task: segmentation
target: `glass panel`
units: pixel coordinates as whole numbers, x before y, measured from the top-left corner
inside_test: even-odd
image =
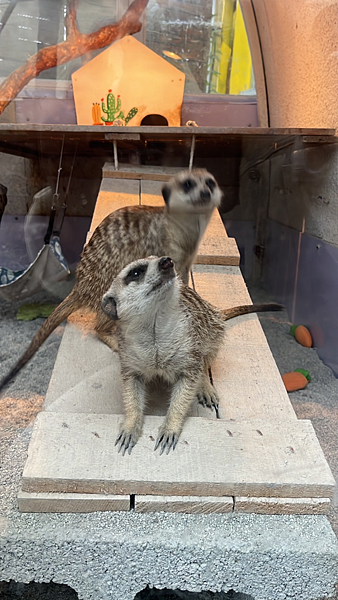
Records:
[[[255,93],[251,57],[242,14],[238,0],[150,0],[145,12],[142,36],[145,45],[186,74],[185,92],[191,94],[211,93],[228,94],[250,94]],[[0,15],[2,22],[2,30],[0,34],[0,77],[6,77],[40,49],[63,41],[67,38],[64,23],[67,3],[62,0],[23,0],[15,2],[0,0]],[[96,31],[101,27],[115,21],[121,17],[127,7],[127,2],[106,0],[81,0],[78,5],[77,18],[79,30],[84,34]],[[44,79],[69,80],[72,73],[103,50],[85,53],[81,58],[42,72],[38,77]]]
[[[209,93],[230,94],[254,94],[255,90],[251,56],[242,13],[238,0],[196,0],[181,2],[170,0],[150,0],[147,11],[146,34],[146,45],[186,74],[185,92],[191,94]]]

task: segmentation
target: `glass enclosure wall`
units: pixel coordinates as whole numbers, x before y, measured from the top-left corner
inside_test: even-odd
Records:
[[[142,30],[136,37],[157,54],[186,74],[185,94],[238,94],[251,95],[255,93],[255,87],[250,53],[241,8],[238,0],[150,0],[142,16]],[[0,36],[0,78],[6,77],[42,48],[62,42],[66,39],[65,16],[68,4],[63,0],[0,0],[1,31]],[[84,34],[93,32],[120,19],[129,5],[126,0],[79,0],[77,12],[78,29]],[[81,58],[42,72],[37,78],[69,81],[72,73],[103,50],[85,53]]]
[[[254,93],[254,83],[251,59],[242,13],[238,0],[196,0],[192,2],[174,2],[170,0],[155,1],[151,0],[148,6],[146,29],[146,45],[181,70],[186,74],[186,93],[196,94],[205,93],[235,94],[246,93]]]

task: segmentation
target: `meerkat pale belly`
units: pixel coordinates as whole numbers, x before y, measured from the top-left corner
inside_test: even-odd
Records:
[[[188,281],[189,271],[198,249],[199,244],[212,213],[220,204],[222,194],[213,176],[204,169],[190,171],[181,171],[163,186],[162,193],[166,204],[162,207],[140,206],[122,208],[108,215],[96,229],[83,251],[81,260],[76,271],[76,282],[72,291],[47,319],[34,337],[30,345],[10,372],[0,383],[0,391],[17,374],[34,355],[42,344],[61,322],[76,310],[87,308],[96,313],[96,331],[99,337],[115,351],[116,340],[112,333],[112,324],[101,309],[101,300],[103,295],[109,288],[113,279],[125,265],[136,259],[152,255],[171,254],[183,280]]]
[[[219,404],[217,394],[209,379],[209,369],[220,348],[225,332],[225,324],[228,319],[248,313],[283,309],[281,305],[275,303],[263,305],[245,305],[222,311],[212,306],[191,289],[176,275],[173,262],[169,257],[148,257],[126,266],[114,280],[109,290],[102,299],[102,308],[108,317],[116,321],[119,352],[123,385],[123,398],[125,409],[125,420],[116,442],[123,453],[130,452],[141,435],[146,397],[146,385],[154,379],[160,377],[172,386],[169,406],[164,423],[159,432],[155,447],[161,446],[161,453],[175,448],[186,417],[192,404],[196,398],[210,406]]]

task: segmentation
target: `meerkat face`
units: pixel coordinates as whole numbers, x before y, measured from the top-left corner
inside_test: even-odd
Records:
[[[214,177],[209,172],[204,169],[195,169],[191,171],[185,170],[180,172],[167,183],[162,189],[162,194],[165,202],[168,208],[169,212],[179,211],[188,211],[200,213],[208,212],[214,208],[219,207],[222,197],[222,193]]]
[[[150,257],[135,261],[128,265],[117,275],[108,291],[103,297],[101,306],[106,315],[114,320],[129,321],[134,320],[141,316],[147,315],[152,316],[163,306],[163,303],[169,302],[175,294],[175,286],[178,290],[178,281],[173,262],[169,257]]]

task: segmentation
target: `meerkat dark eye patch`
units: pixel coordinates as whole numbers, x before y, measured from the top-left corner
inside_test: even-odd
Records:
[[[142,281],[144,277],[147,270],[147,264],[144,264],[130,269],[124,280],[126,285],[128,285],[132,282],[138,282]]]
[[[214,190],[216,186],[216,182],[212,179],[210,178],[208,178],[205,183],[206,183],[206,184],[210,190],[211,191],[213,191]]]
[[[196,183],[193,179],[188,178],[181,183],[181,185],[185,193],[189,193],[189,191],[195,187],[196,187],[197,184]]]
[[[165,184],[162,188],[162,194],[166,205],[167,204],[168,204],[171,193],[170,187],[166,185]]]

